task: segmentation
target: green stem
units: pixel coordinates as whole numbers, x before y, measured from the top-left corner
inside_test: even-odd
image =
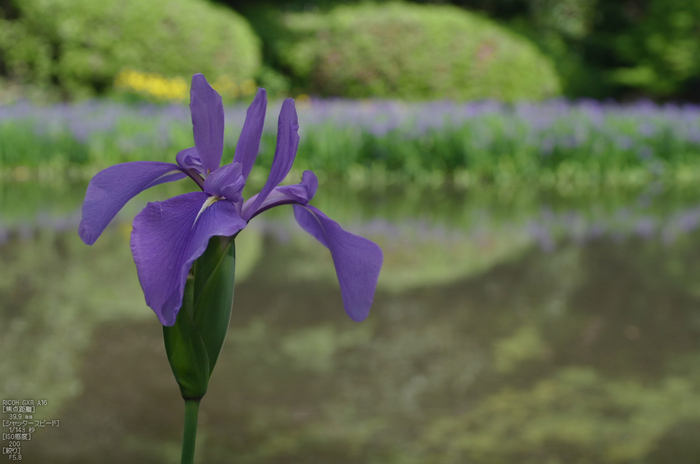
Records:
[[[197,429],[198,410],[199,408],[200,399],[185,399],[185,417],[183,437],[182,453],[181,464],[193,464]]]

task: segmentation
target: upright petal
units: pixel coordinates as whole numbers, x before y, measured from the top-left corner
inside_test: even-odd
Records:
[[[136,216],[131,237],[131,247],[139,278],[148,306],[152,308],[163,325],[172,326],[181,307],[187,275],[193,263],[205,250],[211,237],[216,236],[233,236],[245,227],[246,223],[239,216],[234,205],[228,201],[216,201],[210,204],[210,196],[203,192],[194,192],[178,196],[162,202],[149,203],[143,211]]]
[[[262,204],[270,193],[286,176],[289,172],[293,164],[296,154],[299,142],[298,129],[298,120],[293,98],[284,100],[281,110],[278,122],[278,129],[276,149],[272,165],[270,174],[265,185],[254,201],[251,205],[250,209],[254,211]]]
[[[266,93],[265,89],[259,88],[255,97],[252,103],[247,110],[246,117],[241,133],[236,146],[233,162],[241,164],[244,179],[248,178],[258,154],[264,124],[267,105]]]
[[[192,79],[190,108],[193,127],[195,146],[205,170],[212,172],[218,168],[222,157],[224,134],[224,111],[221,97],[208,83],[202,74],[195,74]]]
[[[109,223],[119,211],[128,201],[139,193],[155,185],[181,179],[186,177],[179,166],[169,163],[140,161],[120,164],[108,168],[95,175],[89,183],[82,209],[82,218],[79,228],[79,234],[84,243],[91,245],[95,242]]]
[[[339,225],[313,206],[298,206],[294,206],[295,217],[300,226],[330,250],[335,267],[340,287],[345,310],[351,319],[358,322],[364,320],[367,316],[371,307],[383,259],[382,251],[376,244],[366,239],[343,230]]]
[[[274,207],[287,204],[296,204],[306,206],[315,194],[318,186],[318,180],[313,172],[306,170],[302,176],[302,181],[298,184],[275,187],[263,202],[254,210],[250,209],[256,201],[258,195],[254,195],[243,204],[241,217],[247,221],[267,210]]]

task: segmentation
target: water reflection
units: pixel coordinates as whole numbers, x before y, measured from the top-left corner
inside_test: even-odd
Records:
[[[419,195],[376,191],[319,198],[319,205],[333,217],[382,244],[387,257],[372,313],[366,322],[356,325],[344,315],[329,256],[280,214],[245,231],[238,240],[239,270],[231,329],[201,412],[198,462],[217,463],[333,462],[338,463],[657,463],[698,461],[697,432],[700,420],[700,233],[697,229],[698,191],[666,191],[568,198],[543,192],[423,192]],[[156,318],[144,305],[128,249],[128,221],[109,229],[92,249],[83,245],[72,231],[3,213],[6,237],[0,248],[0,352],[0,394],[3,398],[48,397],[51,407],[45,414],[61,418],[61,428],[41,431],[22,447],[26,462],[167,463],[179,460],[182,405],[166,359]]]

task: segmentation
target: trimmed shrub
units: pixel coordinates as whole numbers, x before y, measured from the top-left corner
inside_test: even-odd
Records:
[[[362,97],[382,97],[416,99],[446,98],[461,99],[493,98],[505,101],[524,99],[539,99],[560,94],[560,82],[553,65],[532,43],[486,19],[452,6],[430,6],[391,3],[383,5],[368,4],[338,7],[327,13],[289,13],[282,17],[283,29],[275,47],[278,61],[287,68],[303,90],[327,96]]]
[[[157,73],[167,77],[182,76],[187,77],[199,71],[212,80],[224,74],[238,81],[254,77],[260,66],[261,56],[259,40],[245,20],[232,11],[197,0],[15,0],[17,14],[15,19],[0,19],[0,72],[16,82],[48,87],[57,86],[68,96],[87,96],[109,90],[121,68],[127,67],[140,71]]]

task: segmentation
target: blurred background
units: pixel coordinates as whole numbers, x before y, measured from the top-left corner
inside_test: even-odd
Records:
[[[297,227],[290,209],[278,208],[254,219],[237,240],[236,294],[229,335],[201,408],[197,460],[202,463],[687,464],[700,462],[700,161],[700,0],[475,0],[397,2],[137,0],[0,0],[0,399],[47,399],[34,418],[60,420],[60,426],[40,428],[21,448],[25,463],[173,463],[179,460],[183,406],[163,349],[161,326],[143,298],[128,245],[132,219],[147,204],[192,190],[187,182],[156,186],[131,201],[92,248],[82,244],[76,232],[87,182],[98,171],[116,163],[141,160],[173,162],[176,152],[193,145],[188,105],[190,76],[201,71],[222,95],[226,106],[225,162],[231,161],[246,109],[259,85],[272,97],[260,154],[245,194],[255,193],[265,183],[274,151],[276,118],[283,97],[296,98],[302,143],[287,183],[296,183],[304,169],[314,170],[321,184],[313,203],[348,230],[372,239],[383,248],[385,259],[371,315],[359,325],[346,318],[329,252]]]

